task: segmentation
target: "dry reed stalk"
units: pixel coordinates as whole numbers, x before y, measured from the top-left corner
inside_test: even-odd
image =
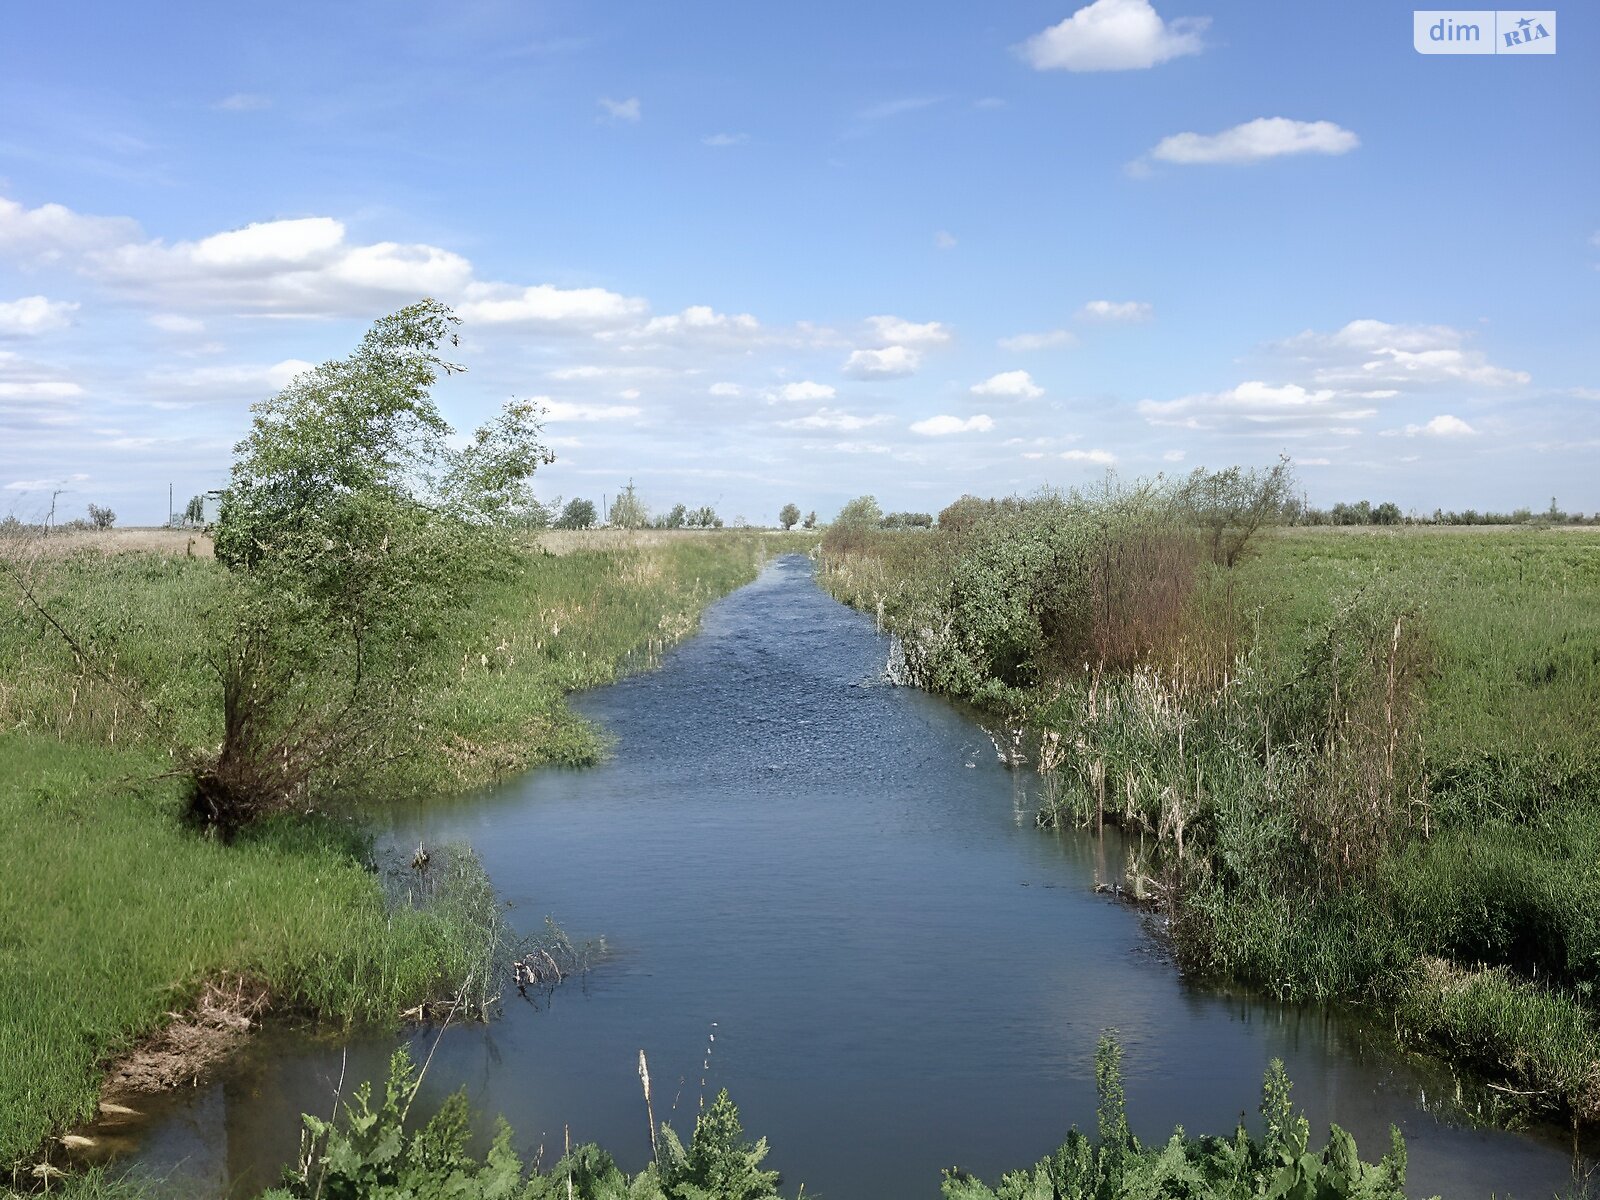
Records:
[[[645,1051],[641,1049],[639,1053],[639,1073],[647,1108],[647,1115],[653,1160],[659,1165],[659,1153],[657,1145],[656,1126],[653,1110],[653,1104],[650,1079]]]

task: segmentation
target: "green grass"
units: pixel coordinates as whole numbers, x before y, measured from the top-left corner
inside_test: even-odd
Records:
[[[377,879],[352,852],[349,837],[336,829],[265,832],[230,846],[191,835],[177,822],[178,793],[173,782],[141,783],[132,778],[160,765],[149,757],[20,734],[0,735],[0,834],[15,869],[0,912],[0,1165],[31,1153],[53,1129],[93,1115],[102,1062],[163,1024],[167,1011],[189,1005],[205,981],[235,972],[267,984],[280,1008],[339,1022],[392,1019],[408,1004],[460,984],[472,960],[451,913],[388,907]]]
[[[1396,1003],[1399,1028],[1509,1083],[1514,1091],[1548,1109],[1566,1111],[1591,1121],[1600,1113],[1600,1062],[1596,1056],[1597,1030],[1592,1011],[1561,990],[1541,987],[1502,968],[1467,970],[1438,959],[1424,958],[1414,966]]]
[[[1428,688],[1425,737],[1430,759],[1450,787],[1477,789],[1472,801],[1507,812],[1583,768],[1593,772],[1600,753],[1594,717],[1600,710],[1600,533],[1591,530],[1525,529],[1470,533],[1404,528],[1388,531],[1291,530],[1262,542],[1262,553],[1241,566],[1240,606],[1259,612],[1262,632],[1282,650],[1327,611],[1334,594],[1376,579],[1402,583],[1414,590],[1424,603],[1435,671]]]
[[[10,863],[0,901],[0,1169],[33,1153],[49,1134],[93,1114],[103,1064],[192,1001],[206,981],[239,972],[269,985],[277,1008],[335,1022],[392,1021],[402,1009],[458,985],[481,956],[482,917],[465,902],[419,910],[386,902],[382,881],[364,862],[358,830],[332,821],[271,825],[227,845],[195,835],[181,824],[183,752],[215,743],[218,695],[205,662],[205,608],[222,584],[221,567],[208,560],[89,553],[48,565],[41,592],[66,624],[88,637],[121,682],[99,682],[21,605],[0,618],[0,837]],[[733,532],[552,556],[530,551],[512,575],[481,585],[430,648],[422,679],[424,721],[417,752],[387,783],[410,790],[464,790],[540,762],[590,762],[604,738],[565,709],[564,694],[601,683],[691,630],[704,604],[751,578],[765,554],[803,544]],[[153,723],[137,715],[141,706],[161,714]]]
[[[766,555],[809,547],[811,538],[725,533],[660,538],[621,552],[591,549],[525,558],[511,575],[483,583],[451,624],[449,635],[430,657],[424,717],[442,754],[404,769],[409,786],[434,790],[465,790],[507,773],[546,763],[581,765],[594,761],[604,748],[604,734],[569,712],[562,698],[570,692],[604,685],[632,666],[642,666],[694,630],[701,610],[710,602],[749,581]]]

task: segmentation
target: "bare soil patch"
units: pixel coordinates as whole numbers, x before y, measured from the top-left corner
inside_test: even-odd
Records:
[[[114,1061],[109,1067],[101,1090],[103,1105],[158,1091],[197,1084],[207,1072],[239,1047],[270,1006],[270,996],[265,986],[240,976],[207,984],[194,1008],[181,1013],[171,1013],[170,1023]]]

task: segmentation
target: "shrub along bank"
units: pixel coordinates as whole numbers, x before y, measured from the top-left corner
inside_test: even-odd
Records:
[[[1240,496],[1272,486],[1264,474],[1234,473],[1221,489],[1213,476],[1003,502],[960,501],[933,531],[882,532],[835,525],[824,545],[824,584],[898,634],[894,670],[906,681],[982,704],[1031,732],[1031,751],[1044,775],[1043,824],[1116,823],[1141,835],[1142,856],[1129,864],[1129,887],[1169,904],[1179,956],[1187,971],[1243,981],[1287,998],[1349,998],[1396,1012],[1402,1032],[1509,1082],[1522,1100],[1590,1122],[1600,1117],[1600,1036],[1596,1024],[1600,744],[1600,540],[1581,532],[1524,530],[1482,533],[1292,531],[1248,538]]]

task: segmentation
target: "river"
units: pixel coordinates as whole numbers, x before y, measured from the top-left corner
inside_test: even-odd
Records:
[[[554,1162],[565,1137],[602,1142],[632,1171],[648,1157],[647,1124],[636,1069],[639,1049],[649,1054],[657,1115],[688,1135],[702,1089],[729,1088],[750,1136],[767,1135],[787,1194],[882,1200],[937,1196],[939,1168],[955,1164],[991,1179],[1053,1150],[1071,1124],[1094,1127],[1093,1053],[1102,1029],[1120,1031],[1132,1124],[1141,1137],[1163,1139],[1179,1121],[1191,1132],[1230,1133],[1242,1112],[1254,1115],[1266,1063],[1283,1058],[1319,1143],[1331,1119],[1353,1132],[1368,1159],[1385,1151],[1391,1122],[1408,1138],[1412,1195],[1545,1197],[1572,1186],[1574,1153],[1557,1135],[1474,1129],[1450,1117],[1451,1076],[1396,1054],[1380,1032],[1345,1014],[1198,989],[1178,976],[1148,918],[1093,893],[1093,880],[1118,876],[1123,852],[1114,836],[1037,831],[1030,773],[1003,767],[985,731],[948,703],[882,681],[888,645],[869,619],[834,602],[814,584],[808,559],[789,555],[705,613],[701,630],[653,669],[576,699],[575,706],[616,735],[615,755],[592,770],[539,770],[478,797],[391,812],[391,844],[471,842],[525,930],[552,914],[577,940],[604,935],[610,951],[587,977],[534,1004],[512,994],[499,1020],[445,1031],[426,1077],[428,1102],[464,1085],[476,1109],[508,1118],[526,1155]],[[287,1032],[268,1033],[212,1084],[156,1103],[134,1161],[199,1195],[267,1186],[298,1148],[299,1111],[328,1112],[336,1079],[380,1077],[394,1037],[366,1038],[342,1048]],[[424,1056],[434,1033],[411,1033]]]

